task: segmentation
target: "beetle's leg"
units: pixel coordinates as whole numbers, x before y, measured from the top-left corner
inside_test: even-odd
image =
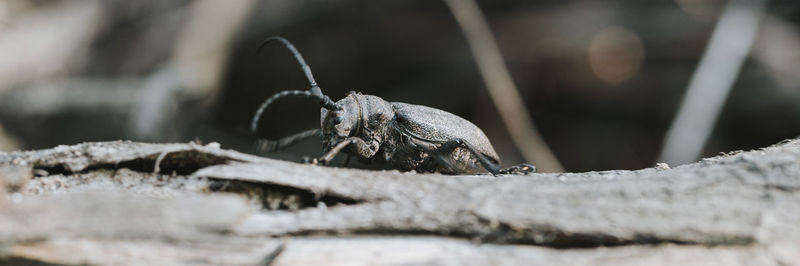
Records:
[[[536,172],[536,168],[534,165],[526,163],[522,163],[522,164],[517,165],[507,168],[500,170],[501,175],[502,174],[519,175],[525,175],[529,174],[534,173]]]
[[[430,153],[434,159],[438,161],[443,167],[450,168],[452,163],[449,160],[449,156],[457,147],[464,147],[473,154],[485,169],[493,175],[497,175],[500,174],[500,166],[481,153],[468,142],[462,139],[455,139],[442,143],[438,148],[431,148],[425,143],[416,140],[414,144]]]
[[[305,131],[276,140],[261,139],[257,141],[257,147],[258,151],[263,152],[274,151],[282,149],[292,145],[300,141],[308,138],[317,136],[321,137],[321,129],[311,129]]]
[[[449,141],[441,144],[438,148],[434,148],[428,147],[430,145],[418,145],[421,143],[417,143],[417,145],[425,150],[430,154],[431,158],[435,160],[442,168],[451,169],[453,168],[453,164],[452,160],[449,155],[458,147],[461,145],[458,141]]]
[[[446,148],[451,149],[441,154],[446,155],[451,153],[454,148],[460,145],[466,148],[476,156],[479,161],[491,174],[496,176],[500,174],[507,175],[527,175],[536,172],[536,168],[533,164],[524,163],[507,168],[501,169],[499,164],[495,163],[479,152],[470,144],[466,141],[462,139],[458,139],[444,143],[439,149]]]
[[[441,156],[446,156],[450,154],[455,148],[460,147],[464,147],[473,154],[485,169],[493,175],[497,175],[500,174],[500,166],[496,163],[491,160],[480,152],[473,146],[465,140],[461,139],[454,139],[444,143],[437,149],[437,153]]]
[[[324,165],[331,161],[343,149],[349,145],[353,144],[356,145],[358,150],[364,149],[368,149],[368,144],[361,139],[357,137],[350,137],[340,142],[328,151],[328,152],[318,159],[319,163]]]

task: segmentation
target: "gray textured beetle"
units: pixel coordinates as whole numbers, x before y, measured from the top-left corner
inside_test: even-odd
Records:
[[[277,150],[307,138],[321,136],[325,153],[322,157],[312,160],[312,163],[327,164],[339,153],[347,153],[349,162],[350,156],[354,156],[364,163],[379,161],[387,162],[395,168],[404,171],[414,170],[418,172],[437,172],[447,174],[472,174],[487,171],[494,175],[501,174],[524,174],[534,172],[536,167],[527,163],[501,170],[499,157],[482,130],[470,122],[456,115],[430,107],[396,102],[388,102],[379,97],[355,92],[351,92],[344,98],[335,102],[322,93],[303,57],[289,41],[281,37],[270,37],[259,46],[258,51],[271,41],[278,41],[284,44],[292,53],[300,65],[311,86],[310,90],[291,90],[279,92],[266,100],[258,109],[251,123],[251,130],[255,133],[258,125],[258,121],[264,110],[276,100],[285,97],[305,97],[315,100],[322,106],[321,111],[320,129],[309,130],[276,140],[259,140],[259,149],[263,151]]]

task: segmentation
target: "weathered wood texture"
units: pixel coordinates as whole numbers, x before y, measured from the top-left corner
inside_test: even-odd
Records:
[[[151,144],[124,142],[89,143],[30,152],[0,153],[0,197],[0,263],[40,262],[74,264],[126,264],[147,263],[170,264],[313,264],[321,262],[373,264],[429,263],[458,265],[509,264],[633,265],[682,263],[732,265],[800,265],[800,141],[794,140],[760,150],[730,154],[671,169],[665,166],[635,171],[617,171],[519,176],[452,176],[321,167],[268,159],[217,148],[219,144]]]

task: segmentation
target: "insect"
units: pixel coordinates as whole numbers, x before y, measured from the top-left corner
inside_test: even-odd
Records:
[[[267,44],[274,41],[280,42],[291,52],[303,71],[311,86],[309,90],[290,90],[282,91],[265,100],[255,113],[250,128],[255,134],[259,119],[265,109],[278,99],[289,97],[303,97],[314,100],[321,106],[320,128],[305,131],[276,140],[259,139],[259,149],[263,151],[275,151],[311,137],[322,137],[324,153],[321,157],[313,159],[311,163],[325,165],[341,152],[348,155],[346,163],[352,155],[364,163],[385,162],[398,170],[424,172],[437,172],[445,174],[472,174],[487,171],[493,175],[504,174],[527,174],[535,171],[535,166],[528,164],[522,164],[501,170],[499,157],[483,131],[469,121],[450,113],[430,107],[397,102],[388,102],[377,96],[351,92],[344,98],[335,102],[325,95],[315,80],[309,67],[302,56],[292,44],[284,38],[275,36],[267,39],[259,46],[258,52]]]

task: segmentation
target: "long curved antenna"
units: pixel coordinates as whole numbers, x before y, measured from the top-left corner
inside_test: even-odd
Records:
[[[322,96],[311,91],[301,90],[288,90],[277,93],[266,100],[262,104],[257,110],[251,122],[251,130],[254,134],[257,128],[260,117],[265,109],[269,106],[276,100],[280,98],[292,96],[296,97],[300,96],[312,99],[315,99],[322,102],[326,96]],[[334,102],[333,108],[325,108],[331,110],[337,110],[341,107],[336,106]]]
[[[276,36],[268,38],[260,44],[256,52],[259,53],[266,44],[276,40],[280,42],[291,51],[296,60],[301,67],[311,86],[309,90],[305,91],[297,90],[283,91],[276,94],[264,101],[255,114],[251,123],[251,130],[254,134],[257,129],[259,119],[265,109],[275,101],[280,98],[291,96],[303,96],[307,98],[314,99],[324,108],[331,110],[340,110],[341,108],[326,95],[322,93],[321,89],[316,82],[310,68],[307,64],[302,56],[296,48],[289,41],[282,37]]]
[[[273,151],[279,150],[285,148],[294,144],[302,140],[312,137],[321,137],[322,133],[321,129],[311,129],[298,133],[276,140],[260,139],[257,143],[257,149],[262,152]]]
[[[310,90],[312,93],[317,95],[322,96],[319,103],[327,109],[332,110],[338,110],[339,108],[330,98],[322,93],[321,89],[318,85],[314,78],[310,68],[298,50],[294,46],[291,42],[284,38],[279,36],[274,36],[268,38],[261,43],[257,50],[257,54],[269,43],[274,41],[278,41],[282,43],[293,55],[303,71],[309,82],[311,87]]]
[[[302,56],[296,48],[286,39],[282,37],[278,36],[274,36],[268,38],[262,42],[259,46],[257,50],[257,54],[269,43],[273,41],[279,41],[285,45],[292,53],[296,60],[300,65],[312,88],[318,86],[314,78],[310,68],[307,64]]]

